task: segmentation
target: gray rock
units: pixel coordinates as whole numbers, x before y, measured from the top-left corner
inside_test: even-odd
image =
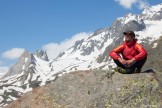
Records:
[[[67,74],[66,74],[61,77],[60,77],[54,82],[50,84],[45,85],[45,86],[34,89],[33,91],[26,94],[22,97],[8,106],[3,108],[10,108],[12,105],[12,108],[27,108],[25,107],[38,108],[42,106],[43,106],[47,108],[82,108],[86,107],[87,108],[127,108],[134,107],[132,108],[141,107],[155,107],[159,108],[162,107],[161,99],[162,93],[162,73],[158,72],[154,73],[150,73],[130,74],[129,75],[125,74],[116,73],[109,71],[105,71],[99,70],[97,71],[84,71]]]
[[[31,54],[29,54],[26,50],[19,58],[15,65],[12,66],[9,70],[2,78],[6,78],[7,77],[16,75],[21,73],[25,71],[26,69],[26,67],[27,69],[32,61],[32,57]]]

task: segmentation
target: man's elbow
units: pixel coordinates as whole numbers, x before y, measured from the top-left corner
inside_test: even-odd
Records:
[[[110,53],[109,51],[109,55],[112,59],[113,55],[113,51],[111,51]]]

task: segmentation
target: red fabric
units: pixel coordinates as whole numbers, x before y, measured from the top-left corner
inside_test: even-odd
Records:
[[[145,58],[147,56],[147,52],[146,51],[141,44],[138,44],[137,41],[132,41],[134,42],[125,42],[117,47],[117,48],[114,49],[109,53],[110,57],[116,60],[118,60],[118,58],[120,58],[119,54],[121,54],[123,58],[123,59],[127,60],[131,60],[131,59],[135,58],[136,61],[138,61]]]

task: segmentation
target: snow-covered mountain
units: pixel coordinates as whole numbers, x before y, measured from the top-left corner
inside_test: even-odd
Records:
[[[31,54],[26,51],[24,52],[15,65],[13,65],[10,69],[0,80],[0,106],[3,106],[7,104],[16,99],[24,93],[31,90],[36,87],[44,85],[53,81],[63,74],[79,70],[86,70],[105,69],[109,69],[113,68],[114,64],[108,55],[109,51],[113,49],[116,46],[122,43],[124,38],[122,32],[128,30],[133,30],[137,34],[138,34],[137,38],[141,44],[147,47],[149,45],[154,41],[158,39],[162,34],[162,29],[160,29],[162,24],[162,4],[150,7],[144,10],[141,14],[137,15],[130,13],[123,17],[117,18],[116,22],[113,22],[111,26],[107,28],[97,30],[87,38],[84,38],[75,42],[75,44],[65,51],[60,53],[57,58],[53,60],[49,60],[47,55],[45,51],[37,51]]]

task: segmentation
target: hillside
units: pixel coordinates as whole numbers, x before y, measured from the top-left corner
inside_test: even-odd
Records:
[[[74,72],[67,74],[66,74],[61,77],[60,77],[54,82],[50,84],[45,85],[45,86],[34,89],[30,92],[27,93],[11,104],[3,108],[77,108],[114,108],[148,108],[161,108],[162,106],[162,73],[158,72],[154,73],[152,72],[148,73],[132,74],[127,75],[104,70],[99,70],[97,71],[82,71]]]
[[[162,58],[161,60],[162,56],[162,46],[161,48],[162,44],[162,35],[160,38],[155,41],[153,41],[149,47],[147,47],[148,54],[148,58],[144,67],[143,70],[146,69],[151,69],[149,68],[155,69],[162,72]]]

